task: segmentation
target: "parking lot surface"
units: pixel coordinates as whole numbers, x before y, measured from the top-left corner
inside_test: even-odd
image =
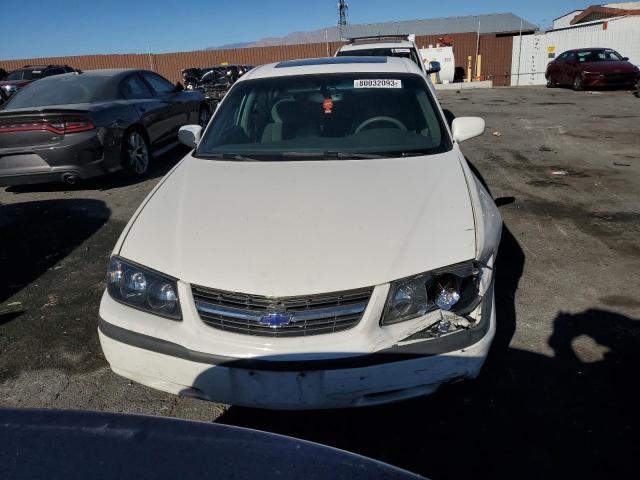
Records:
[[[489,188],[501,210],[505,225],[499,256],[496,285],[498,333],[486,366],[478,380],[448,386],[430,397],[392,405],[353,411],[299,412],[271,412],[219,405],[157,392],[114,375],[103,359],[97,337],[98,308],[109,254],[126,222],[151,188],[186,153],[183,148],[158,159],[149,179],[135,184],[115,175],[74,186],[48,185],[0,189],[0,407],[66,408],[126,412],[215,421],[291,435],[350,450],[435,478],[489,477],[554,478],[564,474],[593,478],[614,478],[636,471],[635,460],[640,455],[639,416],[635,395],[640,357],[640,129],[640,101],[628,92],[581,92],[532,88],[439,92],[443,106],[457,116],[482,116],[487,120],[487,134],[462,145],[465,155]]]

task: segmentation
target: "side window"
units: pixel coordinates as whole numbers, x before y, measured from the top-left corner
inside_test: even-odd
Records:
[[[144,78],[150,85],[153,90],[159,95],[164,95],[175,91],[175,86],[165,79],[156,74],[150,73],[142,73]]]
[[[48,69],[45,73],[44,76],[50,76],[57,75],[65,73],[65,70],[61,68],[50,68],[52,69]]]
[[[136,75],[131,75],[121,82],[120,90],[125,99],[139,99],[152,98],[153,95],[142,80]]]

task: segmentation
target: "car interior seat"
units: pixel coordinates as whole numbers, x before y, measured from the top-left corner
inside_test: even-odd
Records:
[[[312,108],[314,105],[309,102],[291,97],[287,97],[275,102],[271,110],[271,116],[273,121],[265,126],[262,136],[261,142],[266,143],[277,142],[288,139],[318,136],[319,131],[317,122],[315,121]]]

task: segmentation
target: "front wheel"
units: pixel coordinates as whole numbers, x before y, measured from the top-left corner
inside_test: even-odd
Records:
[[[556,83],[551,74],[549,74],[547,78],[546,88],[555,88],[557,84]]]
[[[144,176],[149,171],[150,158],[150,154],[148,142],[142,134],[137,130],[133,130],[126,133],[123,139],[122,164],[125,171],[135,176],[140,177]]]
[[[574,79],[573,86],[574,91],[582,91],[584,87],[583,84],[582,76],[578,74],[579,75],[576,75]]]

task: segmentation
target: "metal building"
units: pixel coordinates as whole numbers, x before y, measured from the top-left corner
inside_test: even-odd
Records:
[[[495,14],[441,18],[364,24],[354,24],[343,27],[343,34],[345,38],[350,38],[395,35],[444,35],[460,33],[501,34],[511,34],[520,32],[529,33],[536,31],[538,27],[511,13]]]

